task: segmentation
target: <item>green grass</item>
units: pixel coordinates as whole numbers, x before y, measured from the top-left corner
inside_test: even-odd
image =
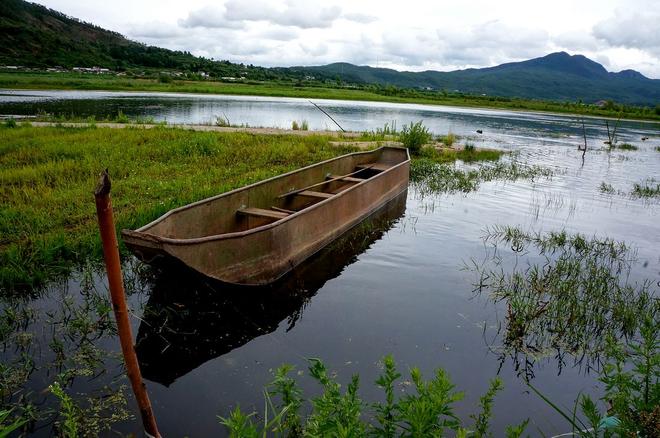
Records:
[[[617,149],[629,151],[634,151],[638,150],[638,147],[629,143],[620,143],[622,144],[617,144],[616,147]]]
[[[37,128],[22,126],[13,128],[0,128],[0,289],[12,290],[35,286],[61,274],[67,274],[73,266],[101,253],[96,229],[94,201],[92,193],[99,172],[107,166],[113,181],[113,201],[118,229],[138,227],[158,217],[170,209],[350,151],[348,147],[330,146],[326,136],[260,136],[243,133],[196,132],[169,128],[142,129],[137,127],[122,129],[94,128]]]
[[[270,96],[392,102],[432,104],[469,107],[493,108],[564,113],[634,119],[660,120],[660,116],[648,108],[633,108],[624,112],[569,102],[559,102],[513,98],[498,98],[437,92],[421,92],[416,90],[398,89],[393,94],[370,86],[334,87],[327,84],[317,84],[302,86],[294,82],[252,82],[231,83],[208,81],[175,80],[167,83],[160,82],[157,78],[149,79],[67,73],[56,74],[44,73],[10,73],[2,72],[0,76],[0,88],[33,89],[63,89],[129,91],[148,91]]]

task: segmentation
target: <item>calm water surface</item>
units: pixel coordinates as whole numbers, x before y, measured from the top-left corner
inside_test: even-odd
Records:
[[[618,129],[620,139],[640,147],[638,151],[605,151],[605,123],[598,119],[586,119],[589,149],[583,162],[576,148],[582,140],[581,128],[573,117],[418,105],[317,101],[347,129],[374,129],[394,120],[398,126],[421,119],[437,134],[452,132],[469,137],[474,144],[518,151],[517,161],[553,168],[556,176],[529,181],[483,183],[477,192],[423,197],[413,189],[271,289],[234,289],[222,287],[171,268],[145,275],[131,297],[137,348],[161,430],[167,436],[203,436],[222,433],[215,416],[227,414],[237,403],[245,410],[263,409],[262,389],[277,366],[288,362],[305,371],[307,357],[322,358],[344,383],[355,373],[360,373],[363,400],[380,400],[382,395],[372,383],[380,372],[379,361],[384,354],[392,353],[405,377],[409,367],[418,366],[428,378],[436,367],[444,367],[467,397],[456,406],[460,416],[467,419],[493,376],[501,375],[505,389],[495,398],[493,431],[500,436],[505,426],[531,417],[530,434],[538,427],[548,434],[567,432],[568,426],[527,388],[510,360],[499,361],[497,328],[504,315],[503,307],[473,293],[476,275],[463,267],[473,259],[484,260],[489,249],[482,239],[487,226],[516,225],[531,231],[565,230],[625,241],[636,249],[638,262],[632,267],[630,281],[660,281],[660,202],[628,197],[634,183],[660,177],[659,124],[623,121]],[[307,101],[298,99],[133,93],[24,91],[0,91],[0,114],[31,114],[41,112],[104,116],[120,110],[131,116],[145,115],[175,123],[209,122],[216,116],[226,116],[232,123],[286,127],[294,120],[308,120],[311,129],[334,129],[331,123]],[[562,367],[553,355],[534,360],[534,385],[560,405],[571,406],[578,391],[599,395],[601,389],[587,367],[569,361]],[[44,310],[58,305],[66,295],[80,296],[79,275],[63,285],[56,285],[34,305]],[[123,381],[120,368],[112,361],[102,377],[77,377],[73,387],[83,393],[103,383]],[[54,376],[36,372],[32,380],[35,390]],[[318,388],[307,377],[299,378],[308,395],[318,394]],[[598,189],[605,181],[623,194],[603,194]],[[101,347],[116,352],[116,339],[101,340]],[[123,431],[135,430],[136,422],[121,425]],[[42,346],[41,358],[49,360],[48,345]],[[16,351],[5,351],[3,359],[12,358]],[[103,277],[95,279],[102,292]]]

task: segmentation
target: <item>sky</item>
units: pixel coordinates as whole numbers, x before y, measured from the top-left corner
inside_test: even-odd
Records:
[[[351,0],[320,1],[312,0],[102,0],[33,0],[50,8],[123,34],[131,39],[151,45],[186,51],[209,58],[266,66],[319,65],[334,62],[344,62],[413,71],[432,70],[446,71],[465,68],[490,66],[537,57],[558,51],[584,55],[602,64],[610,71],[634,69],[652,78],[660,78],[660,0],[554,0],[550,1],[476,0],[433,1],[401,0],[397,1]]]

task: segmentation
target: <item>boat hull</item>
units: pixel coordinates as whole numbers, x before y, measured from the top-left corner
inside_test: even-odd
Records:
[[[169,238],[149,233],[148,229],[153,223],[136,231],[123,230],[124,243],[140,258],[148,262],[159,256],[174,257],[202,274],[226,283],[245,285],[264,285],[274,282],[408,188],[410,167],[406,150],[404,159],[384,171],[329,198],[279,221],[245,231],[190,239]],[[258,184],[277,183],[278,178],[295,177],[296,171]],[[297,172],[313,172],[315,165]]]

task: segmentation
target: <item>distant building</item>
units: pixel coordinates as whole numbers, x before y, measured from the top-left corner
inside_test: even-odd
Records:
[[[607,106],[608,102],[605,100],[600,100],[596,102],[595,101],[594,105],[602,108],[606,106]]]

